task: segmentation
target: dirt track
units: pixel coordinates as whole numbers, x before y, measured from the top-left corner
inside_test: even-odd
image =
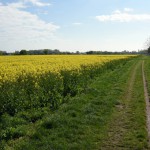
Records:
[[[142,63],[140,60],[137,64],[134,64],[134,66],[132,68],[129,79],[127,82],[127,88],[123,96],[122,97],[122,102],[121,104],[117,106],[117,114],[114,118],[111,123],[111,127],[113,127],[109,129],[108,138],[104,143],[103,147],[100,149],[105,150],[122,150],[127,148],[123,147],[122,148],[122,143],[124,136],[124,135],[128,129],[128,120],[130,109],[130,104],[132,100],[133,87],[135,82],[135,78],[137,71],[137,69],[141,67]],[[150,122],[150,117],[149,120]]]

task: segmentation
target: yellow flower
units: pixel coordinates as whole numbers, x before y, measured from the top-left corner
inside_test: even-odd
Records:
[[[106,56],[98,55],[52,55],[46,56],[40,55],[42,56],[8,56],[6,57],[0,56],[0,82],[13,81],[14,81],[20,76],[24,78],[26,78],[29,74],[36,79],[40,76],[38,75],[42,75],[46,73],[52,72],[60,75],[60,71],[63,70],[76,70],[80,75],[81,67],[81,66],[100,65],[113,60],[121,59],[125,59],[131,57],[135,57],[135,55],[131,56],[132,55],[104,55]]]

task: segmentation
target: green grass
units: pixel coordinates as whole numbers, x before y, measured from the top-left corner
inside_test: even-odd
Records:
[[[136,150],[147,149],[148,147],[148,142],[147,144],[148,138],[148,136],[146,128],[146,108],[144,96],[143,81],[142,77],[141,64],[140,65],[137,69],[135,76],[135,79],[133,87],[131,100],[130,100],[128,104],[128,108],[126,109],[128,117],[126,119],[127,129],[122,142],[123,144],[121,145],[125,145],[128,149],[138,149]]]
[[[146,78],[148,89],[148,93],[150,93],[150,56],[146,56],[148,57],[145,57],[145,62],[143,63],[145,63],[144,67]]]
[[[125,64],[121,66],[116,67],[116,69],[107,71],[91,81],[88,85],[86,89],[81,93],[72,98],[68,97],[69,100],[66,100],[66,103],[62,104],[59,109],[52,112],[47,107],[40,109],[35,109],[28,111],[23,111],[18,113],[13,117],[7,114],[3,114],[0,125],[1,131],[1,142],[0,147],[1,149],[12,150],[12,149],[19,150],[30,150],[35,149],[42,150],[46,149],[59,150],[85,150],[98,149],[105,148],[109,146],[105,141],[112,142],[108,137],[108,135],[110,128],[115,131],[115,129],[119,127],[114,122],[116,116],[121,117],[123,113],[120,113],[117,111],[119,106],[123,105],[127,105],[127,117],[124,118],[123,121],[120,120],[121,125],[125,128],[123,135],[121,139],[117,139],[120,145],[117,150],[122,148],[127,149],[147,149],[147,139],[145,109],[145,105],[143,92],[143,88],[141,76],[141,71],[139,66],[136,72],[135,80],[132,91],[132,100],[126,104],[124,97],[125,92],[126,93],[132,70],[135,64],[140,60],[134,59],[129,61]]]
[[[148,136],[146,126],[146,115],[145,111],[146,105],[145,107],[144,93],[142,76],[141,65],[141,61],[140,59],[138,64],[137,62],[137,69],[135,65],[131,70],[130,76],[131,76],[128,80],[128,82],[117,107],[113,115],[114,115],[113,119],[109,122],[109,131],[108,129],[107,137],[103,139],[102,149],[106,149],[115,150],[113,149],[122,150],[132,149],[139,150],[148,149]],[[135,70],[133,69],[136,68]]]

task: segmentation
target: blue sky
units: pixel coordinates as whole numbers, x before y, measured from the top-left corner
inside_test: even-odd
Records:
[[[146,40],[150,37],[150,10],[149,8],[150,4],[150,0],[60,0],[0,0],[0,50],[4,50],[8,52],[24,49],[42,49],[46,48],[51,49],[58,49],[62,51],[82,51],[97,50],[108,51],[137,50],[145,48],[145,44]]]

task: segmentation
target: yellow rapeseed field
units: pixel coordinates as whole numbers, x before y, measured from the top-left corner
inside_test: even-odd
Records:
[[[18,76],[26,76],[24,75],[29,74],[36,75],[34,76],[41,74],[39,75],[49,72],[54,72],[59,73],[61,69],[62,70],[73,70],[75,69],[80,70],[81,65],[83,65],[88,66],[86,65],[102,64],[106,62],[118,59],[122,59],[130,57],[134,57],[133,56],[125,55],[110,55],[112,56],[104,55],[105,56],[99,55],[48,55],[46,56],[42,55],[38,56],[32,55],[34,56],[0,56],[0,82],[11,81],[15,81]]]
[[[74,96],[81,92],[85,90],[90,80],[104,72],[108,70],[111,70],[126,64],[127,61],[130,60],[129,57],[135,57],[130,55],[110,55],[112,56],[104,55],[49,55],[37,56],[31,55],[33,56],[0,56],[0,101],[1,99],[0,108],[0,114],[7,113],[13,115],[18,112],[28,109],[47,107],[51,109],[56,109],[70,97]]]

